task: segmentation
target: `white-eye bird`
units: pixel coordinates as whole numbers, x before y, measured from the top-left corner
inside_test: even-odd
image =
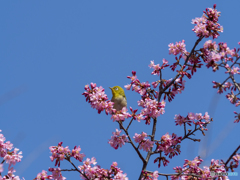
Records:
[[[113,87],[108,87],[111,89],[112,93],[112,97],[111,101],[115,103],[114,104],[113,108],[117,110],[118,111],[122,110],[123,107],[127,107],[127,100],[123,89],[119,86],[115,86]],[[120,129],[122,129],[121,127],[120,125]],[[121,121],[120,122],[121,124]]]
[[[112,97],[111,101],[114,102],[114,109],[116,109],[118,111],[122,110],[123,107],[127,107],[127,100],[123,89],[119,86],[113,86],[115,87],[110,87],[110,88],[112,92]]]

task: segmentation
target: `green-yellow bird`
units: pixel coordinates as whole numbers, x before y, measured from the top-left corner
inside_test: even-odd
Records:
[[[111,101],[115,103],[114,104],[113,108],[117,110],[118,111],[122,110],[123,107],[127,107],[127,100],[123,89],[119,86],[115,86],[113,87],[108,87],[111,89],[112,93],[112,97]],[[120,129],[122,129],[121,127],[120,125]],[[121,121],[120,122],[121,124]]]

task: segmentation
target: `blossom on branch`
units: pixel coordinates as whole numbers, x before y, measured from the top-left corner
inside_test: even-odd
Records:
[[[214,8],[207,8],[202,17],[193,19],[192,22],[192,24],[195,24],[195,26],[192,30],[195,32],[198,37],[206,37],[204,38],[212,37],[213,39],[218,37],[219,35],[218,31],[219,32],[223,32],[223,28],[218,22],[218,18],[220,15],[220,11],[219,13],[216,9],[216,5],[214,5]]]
[[[127,175],[128,174],[123,174],[123,171],[119,168],[117,167],[117,163],[115,162],[113,162],[110,169],[104,169],[97,165],[96,159],[94,158],[91,159],[91,161],[88,157],[87,160],[83,162],[83,165],[78,167],[81,172],[81,178],[85,180],[92,179],[105,179],[122,180],[128,180]]]
[[[125,135],[121,135],[119,134],[123,131],[116,129],[116,132],[111,133],[114,135],[110,137],[112,138],[107,142],[111,145],[111,147],[115,148],[113,149],[118,149],[118,148],[123,146],[123,144],[124,146],[126,142],[128,142],[127,136]]]
[[[97,87],[95,83],[91,83],[89,88],[89,85],[86,85],[84,89],[87,90],[82,94],[86,97],[86,101],[90,103],[92,108],[97,109],[99,114],[103,111],[105,110],[106,115],[107,114],[112,112],[113,106],[113,101],[112,103],[109,99],[108,101],[107,94],[106,96],[104,89],[100,86],[101,87]]]
[[[187,52],[185,47],[186,45],[185,46],[185,42],[183,39],[182,42],[176,42],[175,46],[173,43],[171,43],[167,46],[169,46],[169,54],[178,55],[180,53],[182,55],[186,54],[186,52]]]
[[[147,138],[147,134],[144,132],[141,133],[143,134],[139,134],[135,133],[135,136],[133,138],[136,143],[139,143],[140,147],[139,145],[139,148],[142,149],[147,152],[151,150],[149,149],[152,148],[154,143],[155,142],[148,140],[150,139],[145,139]]]

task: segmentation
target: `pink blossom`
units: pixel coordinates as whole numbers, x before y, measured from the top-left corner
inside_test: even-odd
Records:
[[[188,117],[190,120],[194,120],[196,118],[194,113],[188,113]]]
[[[236,154],[235,157],[234,155],[232,159],[237,163],[235,164],[239,165],[240,158],[240,154]]]
[[[212,40],[209,40],[205,42],[203,47],[206,49],[211,50],[217,50],[217,45],[215,41],[213,43]]]
[[[158,144],[157,149],[158,151],[162,151],[166,154],[164,155],[169,155],[170,159],[171,158],[176,155],[180,154],[181,151],[180,150],[176,145],[180,143],[182,138],[183,137],[178,137],[177,135],[173,133],[174,134],[170,135],[167,133],[161,137],[161,142],[162,143]],[[177,147],[174,147],[175,146]]]
[[[131,83],[135,83],[135,81],[140,81],[137,79],[136,72],[137,71],[132,71],[132,76],[127,76],[127,78],[128,78],[133,82]]]
[[[141,133],[143,134],[139,134],[135,133],[135,136],[133,138],[136,143],[141,143],[144,139],[145,141],[146,136],[147,138],[147,133],[143,132]]]
[[[125,107],[123,107],[121,111],[117,113],[111,115],[113,116],[110,118],[114,120],[112,121],[125,121],[125,119],[130,118],[128,117],[132,117],[130,116],[132,115],[127,112],[127,108]]]
[[[195,115],[195,119],[198,120],[204,119],[203,118],[203,117],[201,113],[196,113]]]
[[[157,65],[154,64],[154,60],[152,60],[149,66],[149,67],[154,69],[154,71],[150,74],[156,75],[160,75],[160,73],[161,69],[165,69],[163,68],[169,66],[168,63],[169,62],[165,59],[163,59],[163,64],[161,67],[158,63]]]
[[[193,19],[192,22],[192,24],[195,24],[195,26],[192,30],[195,32],[198,37],[200,37],[204,36],[206,38],[210,37],[217,38],[219,35],[218,31],[219,32],[223,32],[223,28],[218,22],[218,17],[220,16],[220,12],[219,12],[215,9],[216,5],[215,7],[214,5],[214,9],[210,8],[207,8],[202,17]]]
[[[65,180],[66,178],[62,176],[61,171],[61,169],[59,168],[49,168],[49,171],[53,173],[52,174],[51,179],[58,180]]]
[[[178,180],[179,178],[184,179],[188,178],[190,176],[184,175],[180,175],[183,174],[190,174],[188,173],[195,174],[201,176],[202,179],[216,178],[218,176],[211,176],[210,171],[211,169],[211,172],[216,172],[220,173],[221,172],[225,173],[226,171],[224,167],[224,164],[221,163],[220,165],[219,160],[215,160],[213,159],[211,160],[211,164],[208,168],[208,166],[204,166],[202,170],[200,167],[199,167],[203,161],[200,157],[197,157],[193,159],[195,160],[189,161],[191,160],[185,160],[185,162],[183,166],[183,168],[179,167],[172,168],[176,171],[175,172],[179,174],[178,176],[171,176],[171,179],[174,180]],[[220,179],[228,180],[230,179],[226,176],[222,176],[224,177],[220,177]]]
[[[89,85],[85,85],[85,88],[83,89],[87,90],[82,94],[86,97],[86,101],[90,103],[92,108],[97,109],[98,111],[98,113],[100,113],[105,110],[106,115],[107,114],[112,112],[113,106],[113,101],[112,103],[109,99],[108,101],[107,94],[106,96],[104,89],[100,86],[101,87],[97,87],[95,83],[91,83],[89,88]]]
[[[142,98],[139,102],[138,100],[138,106],[140,106],[144,108],[145,109],[142,109],[141,113],[145,116],[146,116],[150,117],[155,118],[159,116],[165,112],[164,107],[165,109],[165,103],[158,103],[155,99],[153,100],[148,97],[147,98],[146,97],[144,101]]]
[[[5,162],[9,164],[9,169],[11,165],[15,165],[17,163],[15,162],[20,162],[22,157],[21,153],[22,154],[21,150],[18,154],[19,149],[15,148],[14,151],[10,152],[8,152],[4,158],[5,161],[7,161]]]
[[[145,119],[144,115],[142,114],[138,114],[135,116],[137,121],[140,122],[140,121]]]
[[[85,180],[86,179],[94,179],[98,180],[103,179],[123,180],[128,180],[127,175],[128,174],[123,174],[123,171],[119,168],[117,167],[117,163],[115,162],[112,163],[110,170],[101,168],[99,165],[96,165],[96,159],[94,158],[91,159],[91,161],[88,157],[87,160],[83,162],[83,165],[78,167],[81,172],[81,178]],[[85,175],[82,175],[83,174]]]
[[[128,90],[132,89],[131,88],[131,84],[126,85],[124,87]]]
[[[189,166],[191,168],[195,169],[196,168],[200,165],[203,160],[197,157],[195,157],[194,160],[190,161],[189,160],[185,160],[184,166],[182,167]]]
[[[114,178],[112,179],[115,180],[128,180],[126,172],[124,175],[122,172],[118,172]]]
[[[204,114],[203,119],[205,119],[206,122],[209,122],[210,116],[209,117],[208,112],[205,112],[205,116]]]
[[[8,140],[5,144],[5,148],[8,150],[11,150],[13,148],[13,144],[9,141]]]
[[[233,104],[236,104],[238,100],[240,100],[233,92],[232,90],[230,94],[229,92],[226,96],[229,101]]]
[[[50,151],[53,154],[50,157],[51,161],[52,161],[56,160],[55,165],[56,167],[58,164],[58,168],[60,165],[60,161],[64,160],[66,155],[70,155],[70,151],[71,152],[68,147],[67,145],[65,148],[62,146],[62,142],[61,142],[57,144],[59,145],[57,146],[51,146],[49,147]]]
[[[159,81],[159,80],[155,82],[152,82],[153,87],[156,88],[160,82]]]
[[[186,45],[185,46],[185,42],[183,39],[182,42],[176,42],[175,46],[173,43],[171,43],[167,46],[169,46],[169,54],[171,54],[176,55],[180,53],[181,54],[185,54],[187,52],[185,47]]]
[[[233,74],[240,74],[240,72],[238,72],[240,69],[239,67],[237,67],[233,66],[231,72]]]
[[[78,147],[76,146],[75,146],[71,153],[71,156],[75,158],[77,160],[81,162],[82,162],[82,161],[85,156],[85,154],[81,153],[83,154],[80,153],[81,149],[79,145]]]
[[[145,172],[144,171],[142,172],[144,177],[143,176],[141,180],[158,180],[158,175],[159,177],[158,172],[159,171],[154,171],[153,173]]]
[[[47,175],[47,171],[43,170],[41,171],[43,172],[38,173],[36,178],[33,180],[40,180],[49,179],[52,177],[49,175]]]
[[[107,142],[111,145],[111,147],[115,148],[113,149],[118,149],[118,148],[123,146],[123,144],[124,146],[126,142],[128,142],[127,136],[125,135],[121,135],[119,134],[123,131],[116,129],[116,132],[111,133],[114,135],[110,137],[112,138]]]
[[[204,17],[200,17],[202,18],[196,18],[192,20],[192,24],[196,24],[194,28],[192,29],[196,34],[197,36],[202,37],[200,36],[205,36],[206,38],[209,37],[209,31],[207,29],[207,23],[206,25],[207,19]]]
[[[234,117],[238,119],[235,119],[234,123],[236,123],[240,122],[240,113],[238,113],[235,111],[233,112],[237,115]]]
[[[185,119],[185,118],[180,115],[175,115],[175,119],[174,117],[176,124],[176,125],[180,125],[180,127],[183,123],[184,125]]]
[[[157,180],[157,179],[159,175],[158,176],[158,171],[154,171],[152,177],[153,175],[153,180]]]
[[[151,150],[149,149],[152,148],[154,143],[154,142],[149,140],[149,139],[145,140],[140,144],[140,149],[142,149],[147,152]]]
[[[140,144],[140,149],[142,149],[147,152],[149,151],[151,147],[153,147],[154,142],[149,140],[150,139],[145,139],[147,138],[147,134],[144,132],[141,133],[143,134],[139,134],[135,133],[135,136],[133,138],[135,142]]]

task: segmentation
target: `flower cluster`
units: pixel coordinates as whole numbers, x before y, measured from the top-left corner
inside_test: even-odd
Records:
[[[210,119],[210,115],[209,117],[208,112],[205,112],[205,114],[203,117],[201,113],[187,113],[189,114],[185,117],[184,117],[180,115],[175,115],[175,121],[176,125],[180,125],[180,126],[185,123],[187,123],[190,127],[192,123],[198,125],[202,128],[203,125],[207,123],[209,123]],[[204,119],[207,122],[198,122]],[[195,119],[196,121],[196,122],[194,121]]]
[[[38,173],[36,178],[33,180],[52,180],[50,179],[59,180],[65,180],[66,178],[62,176],[61,171],[61,169],[59,168],[50,168],[47,170],[53,173],[51,174],[53,175],[49,175],[48,176],[47,171],[43,170],[41,171],[43,172]]]
[[[172,54],[176,56],[175,58],[176,60],[170,67],[172,71],[176,71],[174,70],[178,67],[176,66],[180,66],[180,69],[178,70],[177,71],[180,76],[179,80],[180,79],[181,79],[185,76],[186,76],[190,79],[192,76],[197,70],[197,68],[202,68],[200,67],[204,64],[201,64],[200,57],[195,55],[196,54],[191,52],[191,55],[188,51],[187,53],[185,42],[183,39],[182,42],[176,42],[176,44],[171,43],[167,46],[169,46],[169,54]],[[181,66],[180,61],[183,57],[184,61],[184,64],[182,65]],[[191,74],[186,71],[191,71]],[[178,58],[176,55],[180,54]],[[171,91],[170,92],[171,94]]]
[[[1,171],[3,171],[3,169],[0,165],[0,180],[20,180],[19,176],[15,176],[14,173],[17,171],[12,168],[14,167],[9,168],[8,170],[8,174],[4,176],[1,176]],[[21,180],[26,180],[24,178]]]
[[[157,148],[156,152],[164,152],[167,157],[168,155],[170,159],[176,155],[180,154],[180,147],[179,143],[181,143],[181,141],[182,137],[179,137],[175,134],[169,135],[168,133],[164,135],[163,135],[160,142],[156,142]],[[164,166],[165,166],[170,162],[164,157],[159,157],[154,160],[154,163],[158,162],[158,167],[160,167],[162,161]]]
[[[140,121],[145,119],[143,115],[144,114],[139,113],[141,114],[137,114],[135,113],[139,110],[137,109],[133,110],[131,106],[130,109],[131,113],[132,111],[132,117],[133,119],[138,121],[139,123]]]
[[[18,153],[19,149],[15,148],[14,149],[11,153],[9,150],[5,156],[4,155],[4,160],[7,161],[5,162],[9,164],[9,168],[11,165],[15,165],[17,163],[15,162],[20,162],[22,157],[21,153],[22,154],[21,150],[20,153],[19,151]]]
[[[197,177],[202,179],[213,178],[217,178],[217,180],[228,180],[228,177],[226,176],[216,176],[210,173],[225,173],[226,171],[224,167],[224,164],[219,164],[219,161],[217,160],[212,159],[211,161],[211,165],[209,167],[205,166],[204,166],[202,170],[199,166],[203,160],[199,158],[201,157],[197,157],[193,159],[195,160],[189,161],[190,160],[185,160],[185,162],[183,166],[183,168],[179,167],[177,167],[173,168],[178,175],[172,176],[171,177],[172,180],[185,179],[192,179]]]
[[[232,83],[228,82],[225,82],[225,84],[223,84],[213,81],[214,86],[212,87],[218,89],[217,93],[221,94],[222,93],[224,92],[222,91],[226,91],[226,90],[231,88],[232,91],[234,87]]]
[[[158,175],[159,177],[158,172],[159,171],[155,171],[152,173],[143,171],[143,173],[142,171],[143,176],[141,180],[158,180]]]
[[[121,145],[125,145],[126,142],[128,142],[127,136],[125,135],[121,135],[119,134],[123,131],[116,129],[116,132],[111,133],[114,135],[112,136],[111,137],[111,138],[108,143],[115,149],[119,149],[118,148],[123,146]]]
[[[234,168],[237,168],[239,165],[240,158],[240,154],[237,154],[233,156],[230,162],[230,164],[228,168],[227,165],[225,168],[228,172],[229,167],[230,168],[232,172],[234,172]],[[224,163],[223,161],[222,163]]]
[[[132,117],[132,115],[127,112],[127,108],[125,107],[124,106],[120,112],[117,112],[113,114],[112,115],[111,119],[113,119],[113,123],[115,121],[126,121],[124,120],[130,117]]]
[[[159,64],[155,65],[154,62],[154,60],[152,61],[151,62],[149,66],[149,67],[154,69],[154,71],[150,74],[156,75],[160,75],[160,73],[161,69],[165,69],[164,68],[169,66],[168,63],[169,62],[165,59],[163,59],[163,63],[161,67]]]
[[[240,98],[237,97],[237,94],[236,96],[232,90],[230,94],[229,92],[226,96],[227,99],[233,104],[235,104],[235,106],[238,106],[240,102],[240,100],[239,102]]]
[[[73,157],[77,160],[81,162],[82,162],[82,161],[85,156],[82,152],[82,154],[80,153],[81,149],[80,146],[76,147],[76,145],[72,151],[69,151],[71,150],[67,147],[69,146],[64,147],[62,146],[62,142],[61,142],[57,144],[59,145],[57,146],[50,146],[49,148],[52,154],[50,157],[51,161],[52,161],[56,160],[55,165],[56,167],[58,164],[58,168],[60,165],[60,161],[61,161],[69,157]]]
[[[12,149],[13,148],[13,144],[10,143],[10,141],[4,142],[6,139],[3,134],[0,134],[0,155],[1,157],[5,157],[8,151]],[[1,133],[1,129],[0,131]]]
[[[140,94],[140,95],[145,97],[146,95],[147,97],[147,92],[150,86],[149,82],[145,82],[141,83],[139,80],[138,78],[137,80],[136,71],[132,71],[132,76],[127,76],[127,78],[131,79],[131,83],[127,85],[123,86],[128,90],[130,90],[132,87],[132,91],[134,91]]]
[[[144,132],[141,133],[143,134],[137,134],[136,132],[134,137],[133,137],[135,142],[140,144],[140,149],[142,149],[147,152],[151,150],[149,149],[152,148],[154,143],[154,142],[148,139],[145,138],[147,138],[147,134]]]
[[[68,161],[72,164],[70,158],[73,157],[79,161],[84,163],[82,164],[84,165],[79,165],[78,168],[74,165],[76,171],[80,172],[80,177],[83,179],[103,179],[108,178],[106,179],[123,180],[128,180],[127,175],[122,173],[124,172],[121,169],[117,167],[117,163],[113,162],[110,169],[104,169],[97,165],[96,159],[94,157],[90,159],[88,157],[84,162],[82,157],[86,156],[84,154],[80,154],[81,148],[75,146],[73,150],[71,152],[68,147],[62,147],[62,142],[61,142],[56,146],[51,146],[50,149],[52,154],[51,158],[52,162],[55,158],[56,160],[55,167],[56,165],[60,166],[60,162],[59,161],[64,159]],[[61,175],[63,170],[58,167],[59,168],[50,168],[47,170],[53,173],[50,175],[47,174],[47,171],[43,170],[42,172],[38,173],[37,177],[33,180],[43,180],[47,179],[63,180],[67,179]],[[1,171],[1,165],[0,167],[0,173]],[[20,179],[15,179],[18,180]]]
[[[142,115],[145,116],[146,124],[150,124],[150,118],[156,118],[162,114],[164,114],[165,110],[164,111],[165,105],[165,101],[161,101],[159,104],[155,99],[153,100],[148,97],[144,99],[142,99],[139,101],[138,102],[138,106],[144,107],[143,108],[141,112]]]
[[[228,62],[232,62],[233,58],[233,57],[237,56],[236,51],[236,49],[232,49],[232,51],[227,45],[227,43],[218,43],[218,46],[215,41],[209,40],[207,41],[206,41],[203,47],[203,48],[200,49],[201,53],[202,53],[201,56],[206,64],[207,68],[212,67],[212,68],[214,72],[220,68],[218,67],[224,66],[227,71],[225,72],[228,73],[232,74],[236,74],[240,73],[237,71],[240,70],[236,67],[229,66]]]
[[[59,168],[50,168],[48,169],[51,173],[52,171],[52,176],[51,174],[52,179],[57,180],[65,180],[66,178],[62,176],[61,171],[61,169]]]
[[[10,166],[17,164],[15,163],[20,162],[23,156],[22,157],[22,152],[17,152],[20,150],[16,148],[13,149],[13,144],[9,141],[5,142],[6,139],[3,134],[0,133],[0,157],[2,157],[4,159],[0,165],[0,179],[9,179],[11,178],[15,180],[21,179],[19,177],[14,175],[13,173],[16,172],[13,167]],[[8,170],[8,174],[4,176],[1,176],[1,172],[2,173],[4,169],[3,168],[3,164],[5,161],[8,165],[9,163]],[[1,133],[1,129],[0,131]]]
[[[185,46],[186,48],[185,42],[183,39],[182,42],[176,42],[175,46],[173,43],[171,43],[167,46],[169,46],[169,54],[178,55],[180,53],[182,55],[186,54],[186,51],[187,53]]]
[[[86,85],[84,89],[87,90],[82,94],[86,97],[86,101],[90,103],[92,108],[97,109],[98,111],[98,113],[100,113],[105,110],[106,114],[109,114],[107,113],[112,112],[113,106],[113,101],[112,103],[109,99],[108,101],[107,94],[106,96],[104,89],[100,86],[101,87],[97,87],[95,83],[91,83],[89,88],[89,85]]]
[[[213,9],[211,8],[207,8],[202,17],[193,19],[192,22],[192,24],[195,24],[195,26],[192,30],[195,32],[198,37],[203,37],[207,38],[209,37],[216,38],[219,36],[219,32],[223,32],[223,28],[218,22],[218,18],[220,15],[220,11],[219,13],[216,9],[216,5],[214,5]]]
[[[164,92],[164,99],[165,101],[166,97],[168,97],[168,101],[170,102],[174,99],[175,95],[182,92],[185,88],[185,82],[187,81],[183,80],[181,79],[183,78],[177,78],[174,82],[174,83],[170,85],[168,91],[166,92]],[[165,80],[162,85],[164,86],[162,87],[165,87],[169,85],[169,83],[173,80],[171,79],[167,80]]]
[[[236,106],[236,107],[240,105],[240,100],[239,96],[240,88],[240,84],[236,82],[235,78],[235,74],[236,75],[240,74],[239,69],[240,71],[240,65],[238,61],[240,57],[238,53],[240,50],[240,48],[236,49],[237,48],[231,49],[227,46],[227,43],[223,43],[221,42],[217,44],[211,40],[207,40],[209,41],[205,42],[204,47],[200,49],[201,53],[202,53],[201,56],[206,64],[207,68],[212,67],[213,71],[217,71],[221,67],[225,69],[225,73],[229,75],[223,83],[221,83],[213,81],[214,86],[212,87],[218,89],[217,93],[221,94],[225,91],[231,91],[227,93],[226,97],[230,102]],[[238,93],[235,93],[236,90],[238,90]],[[233,121],[236,122],[240,122],[237,120]],[[227,81],[229,80],[233,81],[231,82]]]
[[[240,120],[240,113],[238,113],[235,111],[233,112],[237,115],[234,117],[238,119],[235,119],[234,123],[238,123]]]
[[[38,173],[36,178],[33,180],[43,180],[52,179],[52,175],[47,175],[47,171],[43,170],[41,171],[43,172]]]
[[[104,169],[99,166],[96,165],[97,163],[95,158],[92,158],[91,161],[88,157],[83,163],[83,165],[77,167],[80,169],[81,173],[81,178],[84,179],[106,179],[123,180],[128,180],[127,175],[128,174],[123,174],[123,171],[119,168],[117,167],[117,163],[115,162],[113,162],[110,169]]]

